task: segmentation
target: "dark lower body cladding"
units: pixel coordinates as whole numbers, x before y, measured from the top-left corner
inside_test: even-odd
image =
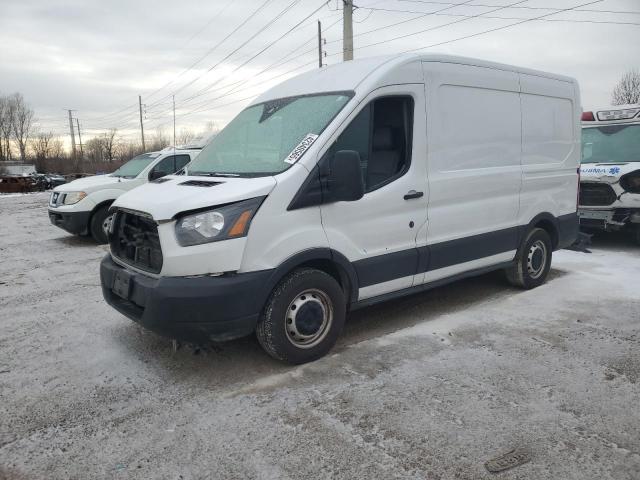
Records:
[[[264,300],[264,287],[272,272],[268,270],[248,273],[217,276],[152,278],[126,269],[116,264],[108,254],[102,261],[100,272],[103,296],[111,306],[140,325],[165,337],[196,343],[202,343],[210,340],[223,341],[245,336],[254,332]]]
[[[85,235],[88,231],[88,223],[91,213],[90,211],[82,212],[57,212],[53,210],[48,210],[49,217],[52,224],[70,233],[78,235]]]

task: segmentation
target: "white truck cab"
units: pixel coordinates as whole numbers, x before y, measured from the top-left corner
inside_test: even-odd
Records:
[[[268,354],[291,363],[309,362],[327,353],[337,340],[348,311],[491,270],[504,269],[511,283],[527,289],[543,284],[550,267],[553,250],[572,244],[578,233],[577,196],[580,149],[580,105],[578,84],[572,78],[472,59],[435,55],[404,55],[351,61],[299,75],[265,92],[234,118],[186,169],[186,176],[168,176],[123,195],[113,203],[114,218],[109,232],[110,252],[100,264],[103,295],[108,304],[139,324],[169,338],[194,342],[227,340],[255,333]]]
[[[107,243],[107,230],[112,216],[107,212],[114,200],[124,193],[146,183],[179,171],[198,155],[202,147],[199,143],[174,148],[169,146],[161,151],[144,153],[133,158],[111,174],[91,176],[73,181],[54,188],[50,197],[48,212],[51,223],[73,234],[82,235],[90,234],[97,243]]]
[[[580,227],[587,231],[602,230],[606,231],[627,230],[631,232],[636,242],[640,245],[640,104],[613,106],[582,112],[582,151],[579,213]]]

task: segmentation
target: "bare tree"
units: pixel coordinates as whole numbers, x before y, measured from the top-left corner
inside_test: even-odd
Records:
[[[176,141],[177,144],[182,145],[190,143],[196,136],[194,132],[191,130],[183,127],[177,136]]]
[[[46,159],[52,157],[52,152],[54,140],[54,134],[51,132],[40,132],[35,135],[33,140],[31,143],[31,148],[36,159]]]
[[[155,134],[150,137],[150,141],[146,144],[149,151],[161,150],[169,145],[170,141],[163,128],[159,126],[156,130]]]
[[[20,153],[21,161],[26,161],[27,157],[27,147],[30,136],[32,132],[32,128],[34,119],[34,112],[25,102],[21,93],[16,93],[12,96],[15,109],[13,119],[12,132]]]
[[[27,147],[30,136],[32,132],[32,128],[34,119],[34,112],[25,102],[21,93],[16,93],[12,95],[12,99],[14,111],[13,115],[12,132],[13,137],[18,147],[20,155],[21,161],[26,161],[27,157]]]
[[[117,154],[117,150],[119,145],[119,141],[117,137],[117,129],[113,128],[106,133],[102,135],[103,146],[102,144],[104,154],[103,159],[111,163],[115,158]]]
[[[11,142],[14,119],[15,111],[15,106],[12,97],[6,96],[0,96],[0,155],[3,160],[11,160],[12,155]]]
[[[66,155],[64,149],[64,145],[62,139],[57,137],[51,141],[50,146],[50,158],[63,159],[67,156]]]
[[[635,104],[640,103],[640,70],[632,69],[624,74],[614,89],[612,95],[612,104],[614,105]]]
[[[91,163],[96,163],[104,161],[104,149],[103,145],[104,141],[104,138],[99,136],[100,137],[94,137],[90,139],[84,144],[85,154]]]

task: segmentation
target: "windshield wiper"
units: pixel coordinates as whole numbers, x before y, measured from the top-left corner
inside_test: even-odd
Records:
[[[240,174],[232,173],[210,172],[189,172],[189,175],[197,176],[218,177],[238,177],[242,176]]]

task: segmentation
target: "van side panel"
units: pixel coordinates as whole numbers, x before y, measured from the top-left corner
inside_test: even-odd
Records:
[[[487,238],[483,245],[474,245],[474,254],[478,258],[489,257],[502,252],[515,251],[517,243],[517,221],[521,183],[521,123],[518,73],[507,71],[466,65],[424,62],[427,97],[427,121],[429,194],[427,239],[431,250],[447,257],[450,261],[445,265],[438,264],[438,259],[432,255],[427,270],[442,268],[472,260],[463,255],[457,240],[477,236],[480,242]],[[500,233],[500,238],[482,235],[491,232]],[[459,252],[461,256],[449,255],[446,248]],[[493,250],[496,243],[505,247],[499,252]],[[422,281],[427,281],[431,276],[426,274]]]
[[[523,180],[519,224],[526,225],[540,212],[548,212],[557,218],[576,212],[577,183],[578,184],[577,170],[580,158],[580,106],[576,88],[574,83],[532,75],[520,74],[521,89],[523,143],[522,148]]]

